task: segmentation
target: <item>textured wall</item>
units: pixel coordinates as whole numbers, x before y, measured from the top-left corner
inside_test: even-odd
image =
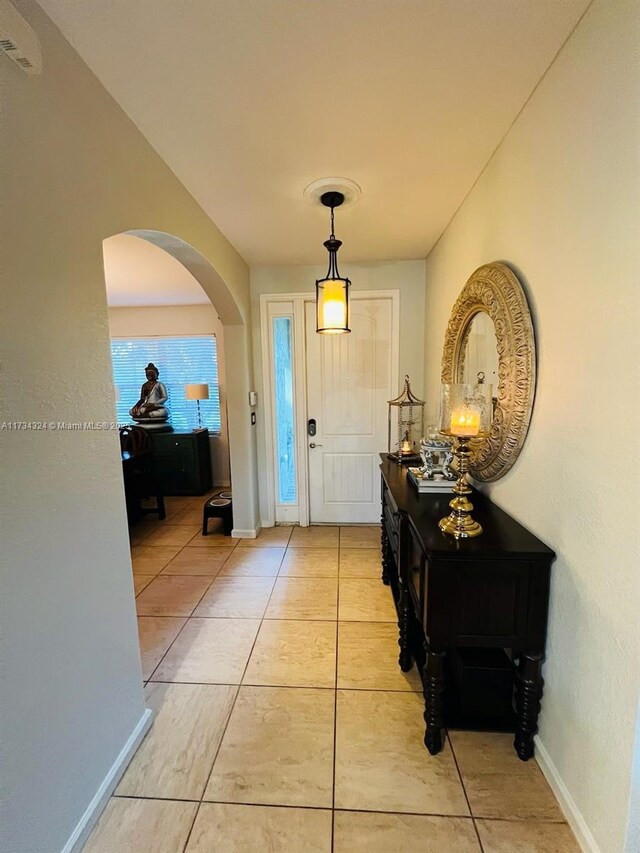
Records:
[[[639,359],[638,339],[640,180],[638,165],[638,4],[629,0],[595,0],[427,261],[426,278],[426,389],[428,401],[436,400],[444,332],[453,303],[469,275],[482,263],[502,259],[519,269],[532,305],[537,333],[539,374],[535,407],[529,436],[519,461],[505,478],[488,489],[494,499],[559,553],[554,566],[540,741],[601,851],[620,853],[623,849],[640,674],[637,461],[638,388],[632,389]]]
[[[162,162],[32,0],[17,0],[16,6],[36,30],[42,44],[44,73],[31,79],[0,55],[2,203],[2,421],[113,421],[114,407],[102,251],[103,238],[130,229],[153,229],[182,237],[214,266],[220,289],[228,292],[227,316],[237,315],[225,332],[227,352],[233,351],[234,392],[228,396],[235,486],[242,494],[243,527],[254,527],[257,513],[254,440],[249,425],[247,394],[251,381],[251,340],[239,318],[249,319],[249,277],[246,265]],[[118,439],[114,431],[0,431],[2,455],[2,691],[2,783],[11,782],[11,792],[3,791],[0,847],[8,853],[53,853],[62,849],[144,711]],[[208,292],[225,322],[225,315],[216,293]]]

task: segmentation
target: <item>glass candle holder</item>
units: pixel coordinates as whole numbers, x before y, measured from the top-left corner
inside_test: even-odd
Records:
[[[461,383],[444,383],[441,387],[440,430],[444,434],[456,437],[475,438],[485,437],[490,433],[492,417],[492,386],[484,383],[473,384]]]
[[[482,526],[470,516],[473,506],[468,497],[472,490],[468,483],[467,474],[469,469],[470,443],[473,439],[481,439],[488,436],[491,428],[492,412],[492,385],[457,383],[444,383],[441,392],[440,430],[443,434],[454,437],[456,442],[454,451],[458,461],[458,478],[452,490],[455,496],[450,503],[451,513],[439,522],[440,529],[445,533],[457,539],[474,537],[482,534]]]

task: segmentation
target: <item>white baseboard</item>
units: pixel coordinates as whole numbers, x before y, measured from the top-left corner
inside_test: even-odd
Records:
[[[130,761],[151,725],[153,713],[150,709],[145,709],[145,711],[92,799],[61,852],[62,853],[79,853],[95,825]]]
[[[535,737],[536,757],[537,761],[543,773],[554,793],[564,815],[584,853],[602,853],[577,806],[544,746],[538,736]]]
[[[261,527],[259,526],[254,529],[243,529],[233,528],[232,532],[231,534],[232,538],[244,538],[255,539],[260,531]]]

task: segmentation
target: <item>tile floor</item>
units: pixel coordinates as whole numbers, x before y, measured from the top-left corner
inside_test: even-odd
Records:
[[[276,528],[263,531],[256,540],[229,540],[218,530],[203,539],[197,522],[203,498],[168,498],[168,518],[163,522],[145,521],[132,532],[132,558],[147,705],[155,711],[155,722],[129,766],[87,844],[84,853],[286,853],[577,853],[578,847],[536,762],[520,763],[511,747],[511,735],[451,732],[442,753],[432,758],[423,747],[422,689],[416,670],[404,675],[397,667],[397,628],[390,590],[380,583],[379,527]]]

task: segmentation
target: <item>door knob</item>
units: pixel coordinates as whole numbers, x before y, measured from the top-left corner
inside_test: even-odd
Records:
[[[317,447],[320,447],[324,445],[313,443],[315,442],[310,442],[309,444],[309,448],[314,449]]]

